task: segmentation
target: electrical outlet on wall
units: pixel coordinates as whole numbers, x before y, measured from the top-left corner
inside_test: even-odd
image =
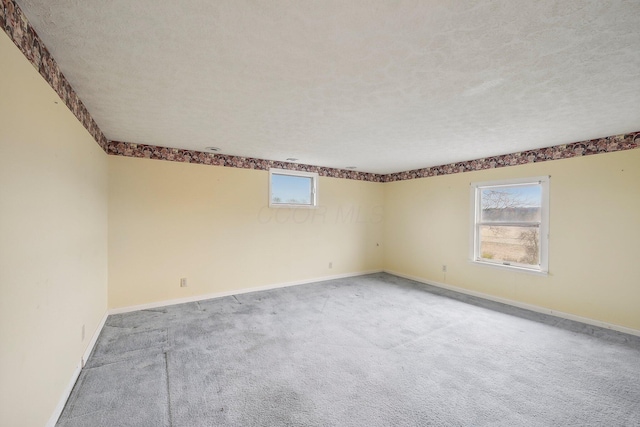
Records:
[[[446,272],[445,273],[447,272],[447,267],[446,265],[442,265],[442,272]]]
[[[334,263],[330,262],[329,261],[328,268],[331,269],[332,268],[332,264]]]
[[[180,287],[187,287],[187,278],[185,277],[186,278],[181,278],[180,281]]]
[[[81,330],[81,341],[84,341],[85,339],[85,324],[83,324]]]

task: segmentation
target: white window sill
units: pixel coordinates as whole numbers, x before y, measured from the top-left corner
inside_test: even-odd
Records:
[[[481,266],[511,271],[524,273],[541,276],[548,276],[549,272],[544,270],[528,268],[515,265],[509,265],[490,262],[481,261],[477,260],[469,260],[470,263]]]
[[[319,207],[316,205],[306,205],[286,204],[269,204],[269,208],[281,208],[300,209],[298,208],[305,209],[316,209]]]

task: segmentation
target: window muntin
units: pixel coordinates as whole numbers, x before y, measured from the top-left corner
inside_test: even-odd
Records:
[[[270,186],[269,193],[269,207],[313,207],[317,206],[317,182],[318,174],[314,173],[294,171],[278,169],[270,169],[269,176],[269,182]]]
[[[475,262],[545,273],[548,269],[548,177],[531,178],[496,182],[471,183],[473,212],[471,260]]]

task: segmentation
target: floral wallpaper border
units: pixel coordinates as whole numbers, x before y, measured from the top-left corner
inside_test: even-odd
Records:
[[[101,147],[110,155],[115,155],[230,167],[264,170],[275,168],[312,172],[316,172],[322,176],[376,182],[390,182],[534,163],[640,148],[640,132],[636,132],[538,149],[437,166],[383,175],[378,174],[293,163],[219,154],[189,150],[113,141],[107,139],[63,74],[52,56],[14,0],[0,0],[0,26],[20,49],[24,55],[60,97]]]
[[[555,160],[640,148],[640,132],[624,134],[532,150],[414,170],[383,175],[379,174],[293,163],[188,150],[114,141],[108,142],[107,153],[114,155],[220,166],[261,170],[277,168],[310,172],[316,172],[321,176],[377,182],[390,182],[483,170]]]
[[[555,160],[634,149],[640,147],[640,131],[630,133],[589,140],[514,153],[455,163],[384,175],[383,182],[390,182],[467,172],[528,164]]]
[[[317,173],[321,176],[376,182],[382,182],[384,175],[303,164],[261,159],[205,152],[183,149],[161,147],[152,145],[138,144],[124,142],[110,141],[107,148],[107,153],[112,155],[163,160],[210,165],[260,170],[267,170],[271,168],[275,168]]]
[[[108,141],[86,108],[61,71],[53,57],[35,31],[18,5],[12,0],[0,0],[0,26],[7,34],[39,73],[45,79],[96,141],[105,151]]]

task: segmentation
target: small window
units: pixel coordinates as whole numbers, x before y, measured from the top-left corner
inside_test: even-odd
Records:
[[[549,177],[537,177],[524,179],[475,183],[471,183],[472,211],[472,239],[471,258],[473,262],[543,273],[548,272]]]
[[[278,169],[270,169],[270,176],[269,207],[313,207],[317,206],[317,184],[318,174],[314,173],[294,171]]]

